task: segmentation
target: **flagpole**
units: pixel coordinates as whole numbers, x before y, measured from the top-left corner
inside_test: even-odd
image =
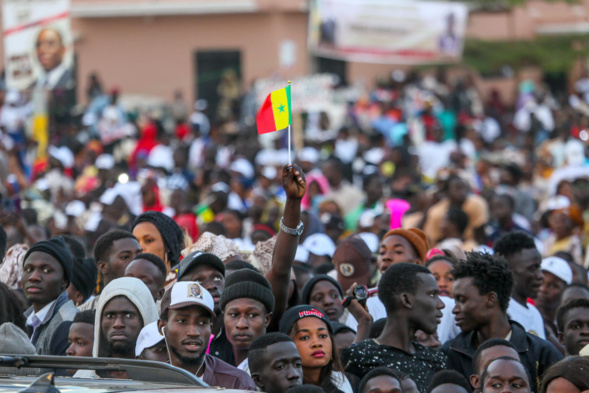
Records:
[[[291,125],[289,121],[288,130],[288,155],[289,165],[291,165],[292,167],[291,152]],[[290,106],[291,103],[289,101],[289,111],[291,114],[292,117],[292,109]],[[289,87],[291,83],[290,81],[289,81],[288,82]]]

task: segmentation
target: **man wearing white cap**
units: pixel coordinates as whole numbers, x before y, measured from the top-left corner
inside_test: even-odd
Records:
[[[211,327],[212,319],[215,318],[213,298],[209,292],[197,282],[185,281],[175,283],[163,296],[161,304],[161,312],[157,327],[164,337],[168,351],[171,364],[195,374],[209,385],[233,389],[256,390],[256,385],[248,374],[206,353],[211,335]]]
[[[330,263],[336,248],[336,247],[332,240],[325,233],[316,233],[307,237],[303,243],[303,247],[307,250],[309,254],[307,262],[308,265],[313,268],[325,263]]]
[[[536,300],[536,306],[542,315],[546,329],[551,329],[555,336],[557,332],[555,324],[556,318],[556,312],[561,302],[561,296],[566,286],[572,284],[573,275],[572,270],[567,262],[563,259],[558,257],[552,256],[542,260],[541,265],[541,269],[544,276],[544,279]]]
[[[156,321],[145,326],[141,331],[138,337],[136,344],[135,352],[137,359],[144,360],[157,361],[167,363],[169,362],[169,358],[165,341],[163,335],[161,335],[158,329],[158,322]]]
[[[541,264],[541,268],[544,278],[537,297],[535,301],[536,307],[542,316],[546,334],[546,339],[550,342],[562,352],[565,350],[558,337],[558,332],[556,324],[556,312],[561,303],[561,298],[565,288],[572,282],[573,275],[572,270],[569,265],[563,258],[552,256],[542,260]]]

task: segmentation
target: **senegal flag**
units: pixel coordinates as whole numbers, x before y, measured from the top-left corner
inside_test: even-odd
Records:
[[[289,85],[282,89],[274,91],[267,96],[256,117],[258,134],[264,134],[287,128],[292,122],[290,85]]]

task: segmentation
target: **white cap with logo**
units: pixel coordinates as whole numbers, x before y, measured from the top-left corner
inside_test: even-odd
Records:
[[[569,286],[572,282],[573,278],[573,274],[572,270],[567,261],[559,257],[552,256],[547,258],[543,259],[541,265],[541,270],[548,272],[554,275],[563,281]]]
[[[213,318],[215,317],[214,308],[214,301],[212,295],[203,287],[199,283],[190,281],[181,281],[174,284],[172,288],[168,289],[164,295],[161,302],[161,310],[162,312],[167,309],[179,309],[195,305],[203,307],[210,313]]]

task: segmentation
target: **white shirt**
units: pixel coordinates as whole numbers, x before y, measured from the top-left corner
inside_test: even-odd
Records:
[[[37,312],[33,311],[26,320],[26,324],[29,326],[34,326],[35,320],[41,321],[37,327],[47,322],[52,316],[48,313],[56,301],[57,299],[54,300]],[[31,341],[34,335],[35,334],[31,335]]]
[[[542,316],[536,307],[530,304],[523,306],[512,298],[511,298],[507,312],[510,318],[514,321],[522,325],[527,332],[536,335],[542,339],[546,339],[543,320]]]
[[[241,363],[236,367],[239,369],[246,372],[249,375],[251,375],[251,371],[250,373],[248,358],[247,358]]]
[[[443,315],[437,331],[439,340],[442,344],[456,337],[461,331],[457,325],[456,327],[455,317],[452,311],[455,305],[454,299],[445,296],[441,296],[440,299],[444,302],[445,306],[442,310]],[[372,316],[374,322],[382,318],[386,318],[386,311],[384,305],[377,296],[372,296],[367,301],[367,305],[369,312]],[[354,317],[350,314],[345,324],[355,330],[357,330],[357,322]]]

